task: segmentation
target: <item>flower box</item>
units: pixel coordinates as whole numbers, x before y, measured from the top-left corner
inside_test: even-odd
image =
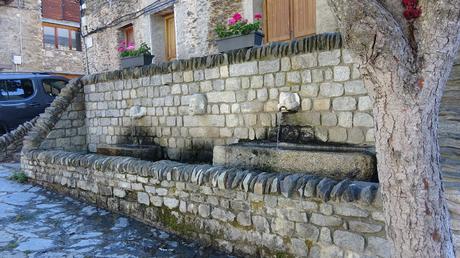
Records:
[[[227,37],[222,39],[216,40],[217,45],[220,52],[227,52],[233,50],[253,47],[262,45],[263,41],[264,34],[258,31],[254,31],[246,35],[239,35]]]
[[[152,61],[154,56],[153,55],[143,54],[142,55],[131,57],[125,57],[121,58],[121,67],[123,68],[138,67],[152,64]]]

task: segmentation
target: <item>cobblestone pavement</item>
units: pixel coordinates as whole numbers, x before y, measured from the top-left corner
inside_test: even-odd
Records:
[[[179,237],[130,219],[38,187],[27,184],[20,184],[10,180],[9,178],[14,170],[19,168],[17,164],[0,164],[0,257],[83,257],[224,257],[228,257],[210,248],[200,247],[197,243],[183,240]]]

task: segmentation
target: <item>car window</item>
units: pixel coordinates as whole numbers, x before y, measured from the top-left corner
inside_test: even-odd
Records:
[[[54,97],[58,96],[61,90],[66,86],[67,82],[67,81],[56,79],[46,79],[42,81],[43,87],[47,95]]]
[[[0,101],[13,100],[21,100],[26,99],[30,97],[34,94],[34,90],[32,81],[29,79],[13,79],[11,80],[0,80]]]

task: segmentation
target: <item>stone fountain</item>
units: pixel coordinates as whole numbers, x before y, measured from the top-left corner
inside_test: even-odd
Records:
[[[347,178],[355,180],[372,181],[377,181],[375,152],[372,147],[348,145],[348,144],[325,143],[316,139],[312,128],[287,125],[282,125],[282,118],[284,113],[299,111],[300,105],[300,96],[295,93],[280,93],[278,109],[278,128],[272,131],[268,141],[259,141],[245,142],[222,146],[215,146],[213,152],[213,164],[234,167],[239,167],[251,169],[257,169],[270,172],[303,173],[327,177],[340,180]]]
[[[138,120],[139,120],[146,115],[146,108],[138,106],[133,106],[130,110],[129,114],[131,119],[131,131],[129,139],[130,144],[101,145],[97,146],[97,153],[110,156],[127,156],[132,157],[139,158],[144,160],[155,161],[163,159],[163,152],[160,146],[156,145],[144,145],[142,139],[139,135],[136,125]]]

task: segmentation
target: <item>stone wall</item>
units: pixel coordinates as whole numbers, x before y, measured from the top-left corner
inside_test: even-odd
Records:
[[[131,79],[121,75],[116,78],[97,83],[85,83],[85,96],[89,151],[95,151],[98,144],[110,144],[129,143],[133,126],[142,143],[156,143],[166,148],[170,159],[196,159],[196,153],[209,156],[214,145],[222,145],[247,140],[260,140],[267,139],[269,132],[280,123],[277,118],[279,97],[281,92],[299,93],[301,100],[301,109],[297,112],[284,114],[282,118],[284,124],[303,127],[321,141],[360,144],[373,142],[373,120],[371,112],[372,104],[358,72],[347,52],[337,45],[327,50],[308,49],[306,44],[297,53],[283,54],[283,47],[274,49],[268,46],[259,51],[271,50],[270,54],[236,61],[237,53],[204,57],[196,60],[216,59],[223,58],[227,61],[199,67],[152,74],[147,71]],[[190,98],[196,94],[201,94],[207,98],[207,112],[202,115],[191,115],[189,111]],[[146,107],[147,115],[139,120],[132,120],[129,115],[129,109],[134,106]],[[298,42],[319,41],[324,40],[325,46],[333,41],[334,35],[313,36]]]
[[[76,95],[69,106],[65,108],[65,111],[51,132],[47,136],[45,140],[41,143],[40,148],[45,149],[63,150],[77,152],[87,152],[87,144],[86,140],[87,134],[87,129],[85,123],[86,116],[83,89],[80,89],[80,93]]]
[[[41,16],[40,1],[36,0],[21,1],[15,0],[9,4],[0,6],[0,19],[1,23],[0,36],[2,40],[2,46],[0,49],[0,70],[7,71],[42,71],[43,67],[43,57],[41,54],[43,45],[43,41],[41,29]],[[22,64],[16,66],[13,62],[13,56],[22,56]]]
[[[80,75],[84,75],[84,53],[81,51],[71,50],[49,49],[46,48],[42,50],[43,52],[43,70],[56,73],[62,73]]]
[[[308,257],[360,257],[364,256],[381,257],[388,257],[389,244],[385,238],[384,223],[382,219],[380,198],[377,194],[378,184],[345,180],[340,182],[306,175],[294,175],[259,172],[203,165],[189,165],[169,161],[149,162],[131,158],[73,154],[59,151],[31,151],[22,158],[22,169],[34,182],[88,201],[110,210],[128,215],[146,223],[165,228],[188,238],[199,239],[204,242],[213,244],[228,252],[263,257]]]

